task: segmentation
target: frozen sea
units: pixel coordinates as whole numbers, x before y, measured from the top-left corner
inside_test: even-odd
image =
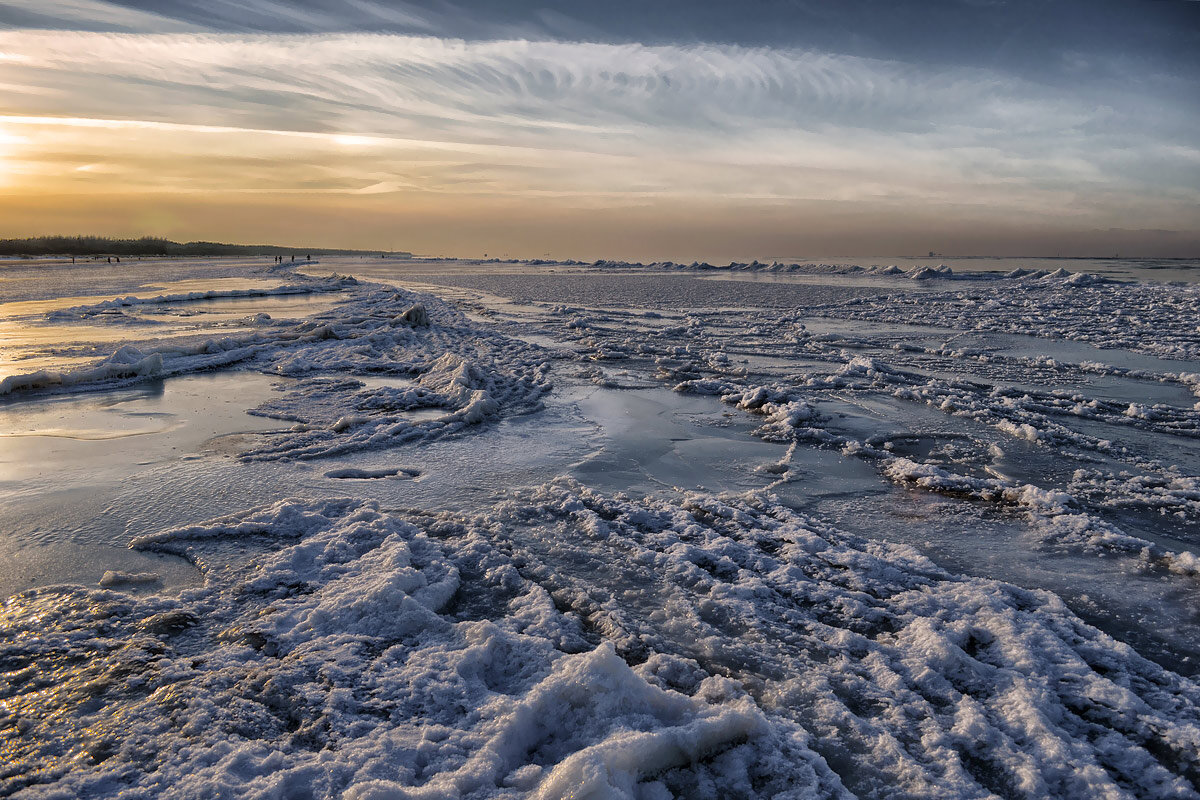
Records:
[[[0,596],[0,797],[479,798],[1200,798],[1200,295],[1198,263],[1118,260],[777,260],[721,265],[344,258],[273,265],[269,259],[0,263]]]

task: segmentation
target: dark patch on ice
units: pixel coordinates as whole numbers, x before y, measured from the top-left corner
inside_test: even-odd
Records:
[[[416,469],[407,467],[371,469],[346,468],[333,470],[324,473],[324,477],[334,479],[357,479],[410,478],[420,476],[420,471]]]

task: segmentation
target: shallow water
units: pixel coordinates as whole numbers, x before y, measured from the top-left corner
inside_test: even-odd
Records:
[[[165,466],[180,465],[202,473],[205,448],[215,438],[278,427],[278,423],[246,414],[247,408],[270,395],[273,379],[256,373],[220,373],[175,378],[108,392],[56,397],[32,402],[26,399],[0,401],[0,558],[6,566],[0,574],[0,593],[6,594],[32,586],[77,581],[96,583],[106,570],[153,571],[164,561],[127,550],[128,535],[119,497],[133,485],[148,503],[173,508],[179,520],[199,520],[210,515],[205,500],[163,493],[149,476]],[[162,577],[163,585],[197,581],[193,567],[173,563]]]

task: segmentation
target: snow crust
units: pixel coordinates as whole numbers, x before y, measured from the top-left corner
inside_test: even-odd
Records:
[[[788,797],[915,796],[1195,797],[1200,743],[1200,690],[1080,621],[1054,595],[946,573],[910,549],[848,536],[760,497],[689,496],[641,501],[603,496],[567,482],[522,491],[484,515],[399,514],[359,501],[285,501],[237,515],[137,539],[133,547],[187,556],[205,570],[205,585],[174,598],[79,589],[33,591],[3,613],[3,728],[10,731],[2,786],[16,797],[181,796],[504,797]],[[259,554],[248,560],[229,557],[249,545]],[[641,584],[644,599],[632,599],[627,587]]]

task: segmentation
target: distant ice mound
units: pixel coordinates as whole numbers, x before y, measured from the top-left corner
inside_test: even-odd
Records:
[[[953,272],[951,268],[944,265],[936,267],[923,267],[915,268],[906,274],[909,279],[918,281],[939,278],[949,278],[953,277]]]
[[[1072,286],[1093,286],[1111,282],[1109,280],[1100,276],[1090,273],[1075,273],[1065,280],[1066,284]]]

